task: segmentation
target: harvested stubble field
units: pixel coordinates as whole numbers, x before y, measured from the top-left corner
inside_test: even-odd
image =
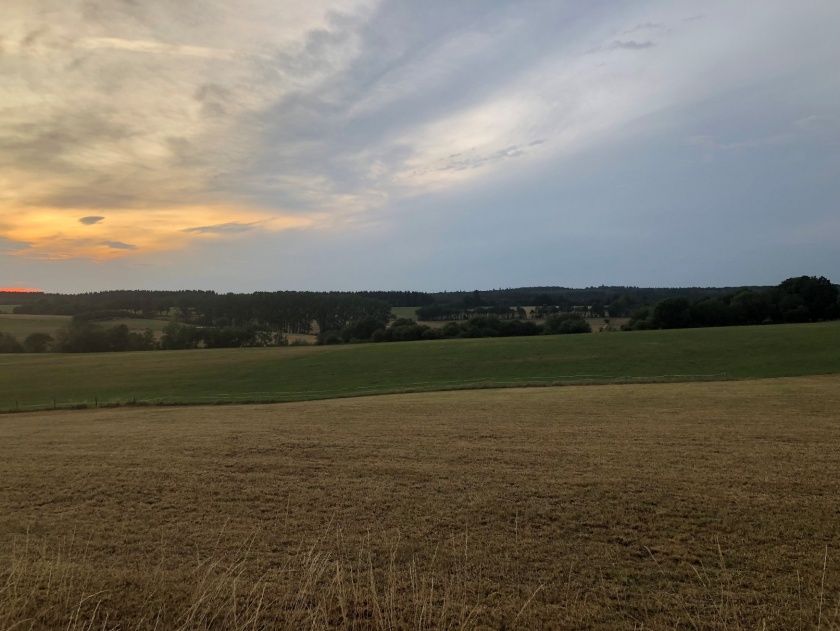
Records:
[[[840,629],[840,376],[821,376],[735,382],[590,386],[425,393],[262,406],[85,410],[10,415],[0,418],[0,628],[316,628]]]

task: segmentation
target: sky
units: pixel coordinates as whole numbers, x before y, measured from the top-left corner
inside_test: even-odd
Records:
[[[794,274],[825,275],[840,283],[840,1],[833,0],[692,1],[368,0],[4,0],[0,25],[0,285],[66,292],[126,288],[244,291],[290,289],[462,289],[547,285],[578,287],[597,285],[661,286],[774,284]]]

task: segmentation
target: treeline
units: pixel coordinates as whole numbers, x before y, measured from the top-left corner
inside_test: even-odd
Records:
[[[177,350],[201,348],[229,348],[284,345],[287,339],[281,333],[263,330],[252,325],[244,326],[200,327],[173,322],[164,329],[159,345],[162,350]]]
[[[131,330],[126,324],[104,326],[75,318],[70,325],[57,331],[55,336],[40,332],[30,334],[21,342],[8,333],[0,333],[0,353],[41,353],[45,352],[76,353],[142,351],[206,348],[228,348],[283,345],[287,340],[283,334],[259,329],[253,326],[200,327],[173,322],[167,325],[159,339],[151,329],[140,331]]]
[[[531,321],[501,319],[495,316],[474,316],[463,322],[449,322],[441,327],[433,327],[419,323],[412,319],[400,318],[389,325],[385,322],[372,319],[367,319],[353,324],[341,330],[328,331],[319,335],[319,344],[332,344],[370,342],[390,342],[466,338],[504,337],[587,333],[591,333],[591,327],[585,319],[575,314],[560,314],[551,316],[542,324]]]
[[[451,313],[454,319],[467,319],[475,315],[493,314],[477,310],[505,309],[529,306],[555,307],[557,311],[569,311],[576,306],[587,306],[594,316],[624,317],[644,306],[654,305],[667,298],[682,297],[692,302],[732,294],[744,289],[759,291],[761,287],[713,288],[649,288],[614,286],[579,288],[537,287],[445,292],[386,291],[330,292],[258,292],[247,294],[192,290],[172,291],[121,290],[78,294],[0,293],[0,304],[15,304],[17,313],[63,315],[116,311],[130,312],[136,317],[157,318],[175,315],[187,323],[203,326],[240,326],[251,323],[283,328],[293,332],[305,332],[311,321],[317,321],[322,331],[345,327],[348,310],[357,319],[374,313],[359,316],[358,311],[394,307],[436,307],[440,314],[427,319],[448,319],[443,312]],[[498,311],[498,317],[507,317]]]
[[[60,352],[71,353],[94,352],[145,351],[158,348],[158,344],[152,331],[131,331],[125,324],[108,327],[82,323],[74,324],[58,330],[55,336],[40,332],[30,334],[21,343],[11,334],[0,333],[0,353],[29,353]]]
[[[390,307],[412,307],[434,303],[435,299],[433,295],[425,292],[413,291],[359,291],[358,295],[387,303]]]
[[[503,320],[527,319],[527,314],[524,308],[520,306],[457,304],[433,304],[419,307],[415,312],[419,320],[431,321],[467,320],[473,317],[482,316],[494,316]]]
[[[762,291],[763,287],[721,287],[648,288],[627,286],[605,286],[582,288],[570,288],[546,286],[486,290],[482,291],[444,292],[430,294],[431,302],[418,304],[423,306],[434,305],[440,315],[434,315],[430,319],[447,319],[441,312],[448,312],[457,317],[458,312],[468,312],[487,307],[514,309],[525,306],[547,307],[546,312],[567,312],[576,307],[584,307],[595,317],[626,317],[642,307],[656,304],[668,298],[682,297],[692,301],[723,296],[745,289]]]
[[[202,327],[175,322],[168,323],[158,341],[152,330],[132,331],[124,324],[107,327],[81,319],[74,319],[68,327],[59,330],[55,337],[44,333],[32,333],[21,343],[10,334],[0,333],[0,353],[33,353],[54,352],[75,353],[194,349],[199,348],[231,348],[286,345],[289,340],[281,333],[267,331],[251,326]],[[463,322],[450,322],[441,327],[430,327],[409,319],[398,319],[391,323],[384,319],[366,318],[352,323],[339,330],[326,331],[318,336],[319,344],[332,344],[366,342],[388,342],[464,338],[502,337],[584,333],[592,332],[585,319],[573,314],[552,315],[541,325],[532,321],[504,320],[494,316],[477,316]]]
[[[249,294],[220,294],[210,291],[139,291],[113,291],[78,294],[54,294],[18,295],[21,302],[13,312],[20,314],[69,315],[81,317],[90,321],[108,319],[114,317],[174,318],[187,324],[204,327],[249,327],[308,334],[314,321],[321,330],[339,329],[350,323],[367,317],[386,318],[390,313],[389,303],[361,292],[257,292]],[[405,299],[411,299],[411,292],[383,292]]]
[[[682,328],[829,320],[840,318],[840,291],[826,277],[800,276],[768,288],[693,288],[683,289],[591,288],[579,290],[540,287],[519,289],[428,294],[421,292],[258,292],[250,294],[220,294],[204,291],[115,291],[73,295],[51,294],[0,294],[0,303],[17,300],[16,313],[73,315],[71,325],[52,336],[37,332],[21,342],[7,334],[0,334],[0,352],[92,352],[285,345],[287,333],[311,333],[313,321],[318,325],[319,343],[380,342],[451,338],[514,336],[590,332],[583,315],[617,317],[638,302],[660,297],[658,301],[634,307],[627,329]],[[109,327],[100,325],[100,321],[144,317],[171,320],[158,340],[152,331],[134,331],[124,324]],[[408,306],[421,300],[432,300],[416,309],[420,321],[447,321],[444,326],[432,327],[401,318],[391,323],[391,306]],[[521,304],[535,308],[529,315]]]
[[[634,312],[626,328],[630,330],[728,326],[736,325],[813,322],[840,318],[840,290],[825,277],[800,276],[785,280],[776,287],[760,291],[746,289],[718,297],[708,297],[696,300],[680,297],[666,298],[652,307],[645,307]]]

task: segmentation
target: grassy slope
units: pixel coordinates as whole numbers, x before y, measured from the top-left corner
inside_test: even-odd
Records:
[[[78,355],[0,355],[0,409],[51,405],[54,396],[59,405],[86,402],[125,402],[133,399],[181,403],[238,400],[304,400],[357,394],[433,390],[459,387],[551,383],[604,382],[628,379],[653,380],[694,378],[698,376],[737,378],[789,376],[840,372],[840,323],[659,331],[573,336],[485,339],[299,348],[235,349]]]

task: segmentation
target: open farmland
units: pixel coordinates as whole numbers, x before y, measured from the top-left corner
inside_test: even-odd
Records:
[[[13,335],[18,341],[22,341],[28,336],[34,333],[43,333],[54,336],[59,329],[70,324],[71,320],[71,316],[41,315],[17,314],[0,313],[0,332]]]
[[[0,418],[0,587],[0,626],[83,628],[523,628],[840,629],[840,476],[840,376],[715,383],[653,384],[431,393],[259,406],[89,410],[11,415]]]
[[[146,402],[187,403],[244,401],[288,401],[399,392],[501,386],[772,377],[840,372],[840,322],[815,324],[649,331],[594,335],[518,337],[334,346],[228,349],[91,354],[0,355],[0,409],[10,410],[82,404]]]
[[[120,318],[93,322],[95,324],[106,327],[125,325],[131,330],[138,331],[144,331],[148,329],[159,333],[163,331],[170,322],[170,320],[143,318]]]
[[[410,307],[396,306],[391,308],[391,314],[396,318],[401,318],[417,320],[417,312],[418,307]]]
[[[12,314],[0,312],[0,332],[13,335],[17,340],[22,342],[27,336],[33,333],[43,333],[55,336],[59,329],[69,326],[72,320],[71,316],[48,315]],[[168,323],[168,320],[132,318],[121,318],[94,322],[94,324],[105,327],[115,326],[125,324],[131,331],[144,331],[149,328],[157,333],[161,333]]]

